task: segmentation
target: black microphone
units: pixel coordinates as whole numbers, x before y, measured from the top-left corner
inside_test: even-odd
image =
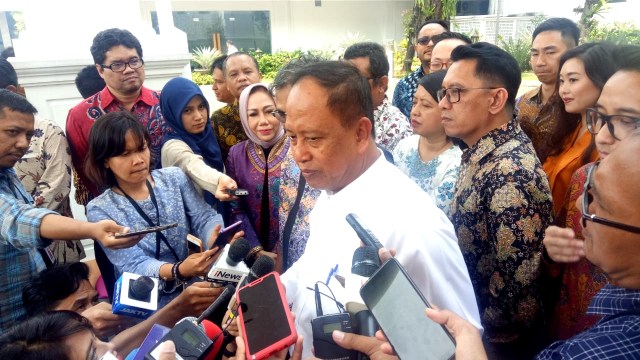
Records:
[[[380,266],[380,261],[378,251],[375,247],[371,246],[364,246],[356,249],[353,254],[351,272],[354,274],[365,277],[370,277]]]
[[[249,242],[244,238],[240,237],[230,245],[228,255],[226,259],[227,264],[232,266],[236,266],[240,261],[244,260],[250,251],[251,248]]]
[[[245,276],[249,273],[249,268],[241,261],[246,257],[250,250],[250,244],[245,238],[239,238],[231,244],[226,245],[223,252],[211,268],[207,275],[207,280],[222,286],[229,284],[237,285],[242,279]]]
[[[219,307],[228,304],[231,298],[235,293],[235,287],[230,284],[226,285],[224,290],[216,299],[197,319],[196,323],[199,324],[205,319],[212,315]]]
[[[250,283],[263,276],[273,271],[275,267],[275,262],[270,256],[262,255],[254,262],[246,279],[246,283]]]
[[[355,213],[351,213],[346,216],[346,220],[356,233],[362,242],[366,245],[375,247],[379,249],[384,247],[383,246],[378,239],[372,232],[371,230],[364,225],[359,217]]]

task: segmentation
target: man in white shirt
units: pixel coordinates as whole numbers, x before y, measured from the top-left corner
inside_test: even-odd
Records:
[[[287,101],[286,130],[291,139],[292,154],[309,186],[323,190],[310,216],[310,235],[304,254],[282,277],[289,301],[293,306],[298,332],[304,336],[304,359],[311,354],[312,340],[310,320],[316,316],[313,287],[316,282],[327,283],[342,303],[352,299],[345,298],[345,292],[334,278],[329,275],[334,268],[341,277],[350,274],[353,251],[360,246],[360,239],[344,219],[348,213],[356,213],[378,238],[385,247],[397,250],[396,258],[400,261],[429,302],[438,307],[458,312],[477,327],[481,328],[474,293],[452,224],[426,193],[385,159],[375,144],[373,128],[373,108],[368,80],[360,75],[355,67],[345,62],[329,61],[307,66],[293,75],[292,86]],[[328,299],[322,302],[325,314],[337,312],[334,302]],[[325,286],[320,286],[321,292],[329,294]]]

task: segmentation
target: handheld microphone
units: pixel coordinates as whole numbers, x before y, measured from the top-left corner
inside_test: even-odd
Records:
[[[207,275],[207,280],[221,286],[229,284],[236,286],[242,279],[245,276],[249,273],[249,269],[242,261],[246,257],[250,250],[250,246],[247,240],[243,238],[239,238],[231,244],[226,245],[223,252],[214,264]]]
[[[231,298],[235,293],[236,289],[233,285],[227,284],[224,290],[204,312],[196,319],[196,323],[199,324],[205,319],[206,319],[210,316],[221,306],[228,304]]]
[[[360,218],[354,213],[351,213],[346,216],[346,220],[349,224],[354,230],[360,239],[364,244],[368,246],[372,246],[378,249],[383,248],[383,246],[374,234],[362,223]]]
[[[125,272],[116,282],[114,289],[114,299],[112,309],[113,314],[132,316],[137,318],[145,319],[158,309],[158,279]]]
[[[152,350],[145,355],[145,360],[157,360],[160,356],[160,344],[168,340],[172,340],[175,343],[177,359],[213,360],[222,347],[223,341],[223,332],[218,326],[207,320],[203,320],[199,325],[195,317],[186,317],[181,320],[166,334],[158,341]]]
[[[355,250],[353,255],[352,262],[351,273],[368,278],[380,267],[380,261],[378,251],[375,247],[371,246],[363,246],[365,247],[360,247]]]

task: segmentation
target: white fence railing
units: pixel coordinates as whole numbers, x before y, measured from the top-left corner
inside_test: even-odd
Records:
[[[477,35],[479,41],[484,41],[492,43],[496,43],[496,21],[497,17],[494,15],[484,15],[480,16],[458,16],[451,20],[451,30],[469,35],[470,36]],[[532,21],[536,16],[501,16],[499,19],[499,28],[498,33],[505,41],[511,39],[517,39],[524,36],[530,36],[535,27]]]

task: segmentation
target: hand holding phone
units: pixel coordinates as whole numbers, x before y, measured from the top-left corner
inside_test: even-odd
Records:
[[[132,237],[154,232],[160,232],[170,228],[177,227],[178,223],[174,223],[163,225],[152,227],[145,228],[140,230],[133,231],[126,233],[116,233],[115,236],[116,239],[123,238]]]
[[[239,289],[237,296],[237,300],[239,304],[239,323],[246,350],[246,359],[264,359],[276,352],[286,348],[294,344],[298,337],[279,276],[276,272],[272,272]]]
[[[241,230],[242,221],[238,221],[224,228],[219,232],[217,237],[212,247],[217,247],[224,248],[230,241],[237,232]]]

